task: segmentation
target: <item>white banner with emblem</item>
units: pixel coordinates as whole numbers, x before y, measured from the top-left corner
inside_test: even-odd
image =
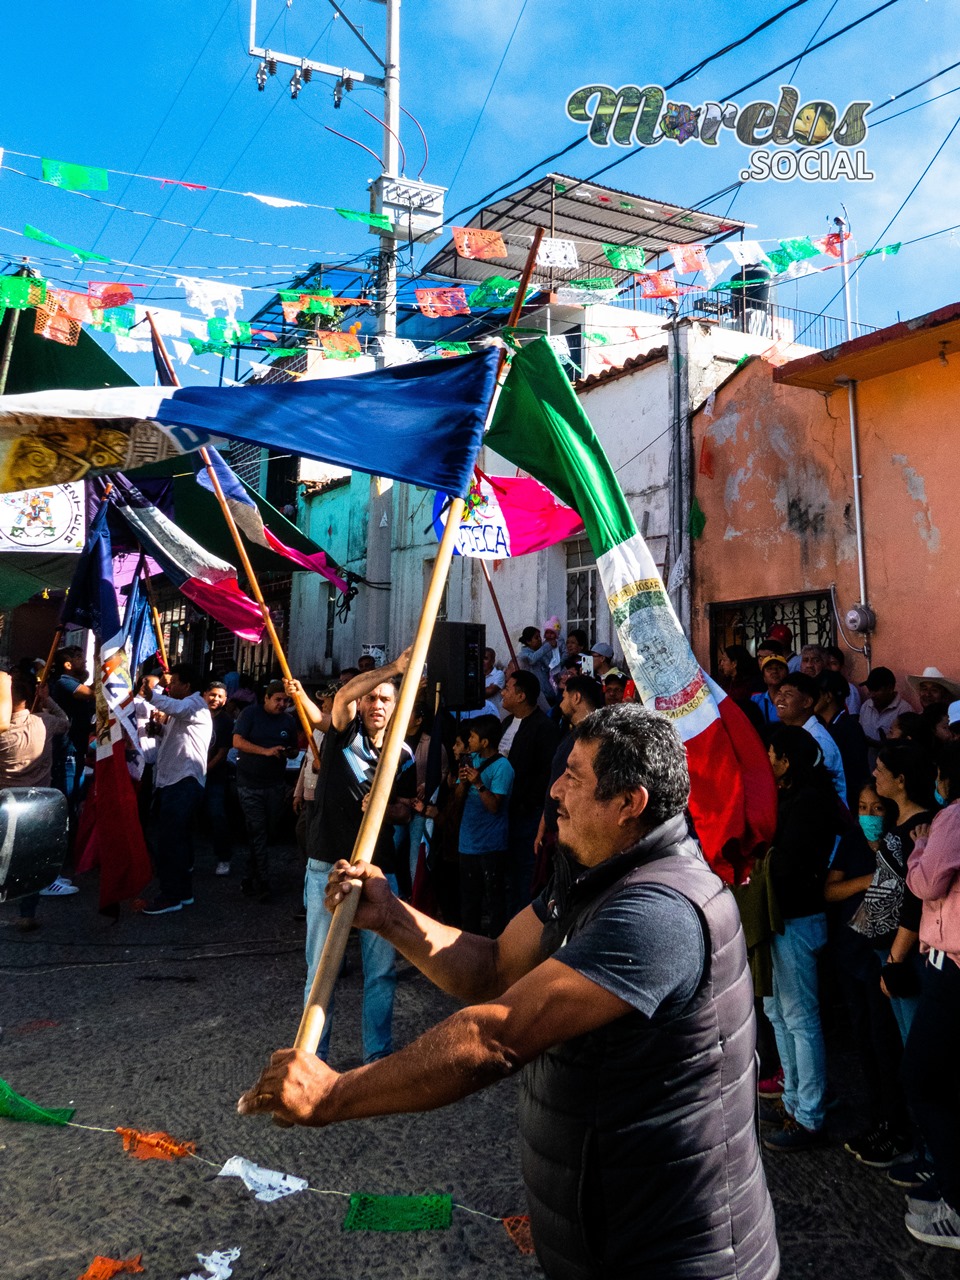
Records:
[[[82,482],[34,488],[0,495],[0,552],[25,552],[79,554],[83,549],[86,533],[84,486]]]

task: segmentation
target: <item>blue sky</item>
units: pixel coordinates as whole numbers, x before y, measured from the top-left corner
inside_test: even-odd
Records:
[[[293,103],[288,94],[289,68],[256,92],[255,61],[246,54],[249,0],[198,0],[190,5],[112,0],[85,7],[66,0],[38,0],[7,14],[8,50],[16,52],[4,88],[0,225],[17,232],[27,222],[63,240],[145,268],[141,278],[159,305],[183,306],[183,294],[158,271],[218,274],[250,289],[243,314],[250,315],[295,269],[371,252],[374,237],[323,209],[270,209],[250,200],[111,176],[107,199],[153,215],[268,244],[189,232],[42,185],[9,171],[10,165],[38,178],[40,161],[15,157],[15,152],[361,210],[379,165],[367,153],[325,131],[328,124],[379,152],[381,127],[364,113],[383,114],[378,92],[359,88],[334,111],[331,82],[318,76]],[[786,6],[787,0],[692,0],[676,8],[566,0],[404,0],[402,9],[402,102],[421,121],[430,145],[424,179],[450,187],[446,206],[450,214],[584,134],[563,112],[568,95],[582,84],[662,84]],[[860,248],[871,246],[960,116],[960,92],[873,127],[865,144],[874,183],[753,183],[707,207],[755,223],[759,239],[824,233],[844,201]],[[955,61],[960,42],[960,7],[952,0],[900,0],[862,26],[738,95],[735,101],[777,100],[779,84],[794,83],[804,99],[884,101]],[[960,296],[959,232],[905,247],[897,258],[868,261],[854,279],[854,302],[861,320],[880,326],[945,305]],[[728,97],[740,86],[883,3],[878,0],[809,0],[749,43],[713,63],[668,96],[694,105]],[[749,153],[727,132],[715,149],[692,142],[636,150],[608,177],[612,186],[680,204],[694,203],[736,181]],[[340,65],[372,69],[372,60],[323,0],[259,0],[259,42]],[[913,239],[960,221],[960,126],[882,242]],[[839,284],[837,272],[780,287],[784,304],[817,312]],[[583,178],[622,152],[585,143],[555,165]],[[382,44],[383,8],[373,0],[340,0],[376,48]],[[875,115],[875,121],[960,86],[960,67]],[[81,289],[92,275],[52,251],[40,269]],[[401,130],[412,177],[424,161],[419,134],[407,118]],[[42,247],[0,230],[0,253],[11,262]],[[138,356],[118,356],[137,378],[149,379],[149,364]],[[207,356],[196,363],[213,371],[220,362]],[[188,369],[186,381],[206,381],[205,375]]]

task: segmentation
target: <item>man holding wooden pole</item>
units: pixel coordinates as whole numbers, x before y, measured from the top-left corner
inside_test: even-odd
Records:
[[[325,734],[319,775],[306,831],[307,866],[304,893],[307,922],[306,954],[307,966],[306,996],[308,1000],[332,918],[323,903],[327,880],[335,862],[351,857],[388,726],[396,711],[398,685],[410,662],[409,648],[390,665],[361,672],[337,691],[330,716],[325,716],[294,679],[286,682],[287,693],[305,707],[313,726]],[[364,1063],[380,1059],[392,1051],[392,1017],[396,982],[394,947],[371,932],[360,933],[364,981],[362,1022]],[[398,798],[394,784],[371,862],[383,873],[391,890],[397,892],[393,823],[409,823],[413,809]],[[321,1058],[327,1060],[332,1019],[331,1001],[318,1051]],[[411,801],[415,793],[415,770],[407,770]],[[404,745],[399,770],[412,758],[409,748]]]
[[[395,898],[381,871],[364,862],[338,863],[330,877],[326,900],[331,911],[352,902],[356,924],[394,946],[440,988],[465,1002],[465,1007],[384,1060],[339,1075],[302,1048],[280,1050],[237,1106],[241,1114],[271,1113],[282,1122],[321,1126],[351,1119],[439,1108],[522,1071],[520,1122],[523,1169],[537,1254],[550,1280],[690,1280],[773,1280],[779,1271],[773,1213],[761,1166],[755,1126],[756,1083],[753,990],[736,900],[707,865],[685,822],[689,781],[683,744],[668,718],[632,704],[596,710],[578,726],[565,772],[554,785],[561,848],[548,890],[512,920],[498,939],[485,939],[442,924]]]

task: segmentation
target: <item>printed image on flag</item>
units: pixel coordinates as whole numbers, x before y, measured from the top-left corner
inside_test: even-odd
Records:
[[[583,532],[583,522],[575,511],[559,502],[542,484],[530,477],[493,477],[477,474],[472,484],[459,530],[454,554],[475,558],[500,559],[535,552]],[[434,501],[433,524],[439,541],[445,527],[449,496],[438,492]]]

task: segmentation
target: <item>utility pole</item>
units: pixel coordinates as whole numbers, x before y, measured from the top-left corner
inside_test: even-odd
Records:
[[[250,0],[250,55],[261,60],[256,73],[257,88],[262,91],[281,63],[295,68],[290,83],[290,97],[295,100],[316,74],[335,78],[333,107],[339,107],[344,94],[360,83],[384,90],[382,171],[373,189],[375,211],[392,219],[390,229],[376,228],[380,238],[377,275],[377,336],[395,338],[397,325],[398,244],[401,240],[428,243],[443,231],[443,198],[446,189],[408,178],[401,171],[403,152],[400,136],[400,0],[375,0],[385,8],[385,55],[383,59],[341,7],[347,0],[326,0],[377,64],[377,73],[361,72],[258,46],[256,38],[256,0]],[[393,504],[392,481],[373,476],[370,487],[366,564],[366,579],[373,585],[364,592],[361,622],[364,644],[386,647],[389,642],[390,586]],[[377,359],[380,368],[386,363],[382,351]]]
[[[864,522],[861,485],[862,477],[860,457],[857,394],[857,382],[853,379],[841,379],[839,384],[846,385],[848,402],[854,517],[858,567],[859,601],[846,615],[847,627],[863,636],[863,647],[861,651],[865,656],[869,671],[871,664],[870,634],[876,626],[876,618],[869,603]],[[839,236],[839,249],[843,286],[846,342],[850,342],[853,336],[852,329],[848,263],[845,240],[848,232],[849,220],[844,209],[844,217],[836,216],[834,220]]]
[[[391,593],[391,558],[394,502],[393,481],[373,474],[370,479],[365,576],[369,584],[364,594],[364,608],[361,614],[362,632],[366,644],[388,651]],[[386,0],[386,54],[384,73],[383,171],[376,195],[376,212],[384,214],[384,178],[400,176],[400,0]],[[378,277],[377,336],[396,337],[397,319],[397,240],[381,235]],[[384,367],[382,350],[377,359],[378,365]]]

